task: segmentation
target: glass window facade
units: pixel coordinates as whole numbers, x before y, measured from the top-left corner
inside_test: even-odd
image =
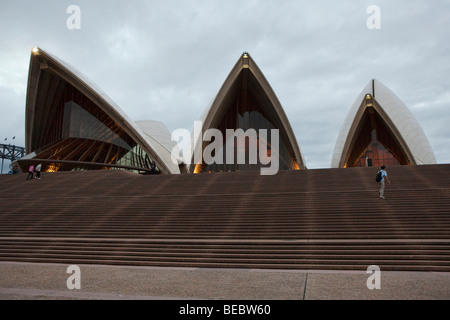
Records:
[[[368,107],[363,116],[359,127],[355,136],[356,137],[350,151],[345,167],[379,167],[383,165],[389,166],[402,165],[409,165],[411,164],[402,148],[380,116],[372,107]]]
[[[69,101],[65,103],[64,110],[64,116],[62,134],[62,138],[75,138],[90,139],[109,143],[120,147],[124,149],[130,150],[131,148],[123,139],[107,126],[77,104],[73,101]]]
[[[36,159],[42,160],[43,171],[57,171],[103,169],[124,169],[137,172],[150,172],[151,160],[139,145],[127,134],[125,130],[92,101],[70,84],[61,80],[62,84],[58,85],[61,92],[55,94],[51,105],[45,106],[48,113],[47,125],[39,123],[43,134],[39,140],[34,141],[36,148]]]
[[[227,110],[221,120],[217,127],[221,132],[224,139],[223,144],[223,159],[222,164],[213,163],[208,165],[204,163],[201,168],[197,165],[194,171],[195,173],[204,172],[239,171],[247,171],[260,170],[260,168],[266,166],[261,163],[266,163],[262,157],[266,156],[263,149],[263,155],[261,156],[259,150],[259,144],[261,139],[266,139],[267,151],[267,157],[279,156],[279,170],[298,169],[298,166],[286,145],[283,130],[275,126],[268,115],[265,110],[274,108],[271,106],[263,106],[263,104],[268,102],[268,99],[261,99],[260,95],[254,93],[243,84],[242,78],[237,88],[230,92],[232,96],[225,100],[229,104],[223,109]],[[245,133],[249,129],[255,129],[257,136],[250,136],[245,138],[245,143],[238,145],[236,137],[233,144],[234,164],[227,163],[226,158],[227,151],[226,134],[226,129],[242,129]],[[271,133],[271,129],[279,129],[279,149],[277,154],[271,144],[272,140]],[[258,155],[256,164],[251,164],[249,160],[249,151],[252,146],[256,146]],[[237,157],[238,151],[245,155],[245,164],[238,164]],[[266,129],[267,133],[266,137],[260,134],[260,129]],[[257,79],[252,79],[255,83]],[[258,85],[253,83],[253,87]],[[240,145],[241,150],[237,150]]]

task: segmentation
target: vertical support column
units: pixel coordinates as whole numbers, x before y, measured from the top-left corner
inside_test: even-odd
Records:
[[[2,163],[1,170],[1,174],[3,174],[4,156],[5,158],[5,146],[3,146],[2,157]]]
[[[249,112],[248,91],[249,65],[249,58],[248,53],[244,52],[242,60],[242,81],[241,96],[242,104],[241,109],[243,117],[243,128],[244,132],[250,128],[250,116]],[[239,151],[237,149],[239,144],[235,144],[235,155],[236,157]],[[240,170],[240,165],[238,164],[237,159],[235,160],[236,166],[236,170]],[[248,158],[247,154],[248,150],[245,150],[245,157]],[[239,127],[237,122],[236,128],[240,128]],[[238,121],[238,115],[235,120]],[[244,142],[244,149],[246,145]]]

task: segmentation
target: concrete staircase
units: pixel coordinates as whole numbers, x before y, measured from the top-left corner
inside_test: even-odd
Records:
[[[0,261],[42,262],[72,264],[101,264],[147,266],[245,268],[347,270],[366,270],[369,265],[377,265],[383,270],[428,271],[450,271],[450,165],[408,166],[387,168],[392,184],[386,187],[386,200],[378,199],[378,187],[375,181],[376,168],[330,169],[280,172],[274,176],[262,176],[257,172],[245,172],[163,176],[137,175],[121,171],[99,171],[43,173],[41,180],[26,181],[26,175],[0,176]]]

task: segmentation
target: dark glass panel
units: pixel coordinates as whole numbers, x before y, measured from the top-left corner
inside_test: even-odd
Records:
[[[109,143],[123,148],[127,150],[131,150],[131,146],[126,143],[123,139],[95,117],[73,101],[68,101],[65,105],[63,129],[63,138],[69,138],[67,137],[90,139]]]
[[[64,91],[58,101],[54,101],[54,105],[47,107],[52,111],[50,115],[52,116],[51,128],[47,129],[46,143],[39,149],[35,158],[52,161],[47,167],[49,171],[85,170],[98,169],[110,169],[117,168],[135,171],[149,171],[151,159],[127,133],[99,107],[70,84],[65,83],[59,87]]]
[[[367,167],[373,166],[378,167],[384,165],[388,166],[403,165],[409,165],[410,163],[405,153],[388,128],[379,115],[372,109],[367,109],[362,118],[360,127],[356,134],[357,138],[353,146],[346,164],[346,167]]]
[[[257,98],[253,96],[251,92],[246,90],[238,91],[231,102],[226,113],[217,128],[221,131],[224,138],[223,155],[223,164],[219,164],[203,165],[203,172],[240,171],[259,170],[263,165],[259,161],[259,138],[260,140],[259,130],[263,129],[267,129],[267,153],[269,157],[272,155],[271,140],[271,129],[277,129],[268,118],[264,112],[264,108],[260,105]],[[226,129],[242,129],[246,131],[249,129],[255,129],[257,133],[257,139],[251,138],[246,138],[245,147],[245,164],[237,164],[237,139],[235,139],[234,148],[234,164],[226,164],[227,145],[226,144]],[[279,152],[279,169],[284,170],[293,169],[295,161],[290,155],[287,147],[281,135],[280,129]],[[256,144],[258,152],[258,164],[249,164],[249,144]]]

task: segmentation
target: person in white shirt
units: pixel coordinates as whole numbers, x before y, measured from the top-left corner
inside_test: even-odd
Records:
[[[40,179],[41,167],[43,165],[39,164],[38,164],[35,169],[36,173],[36,179]]]
[[[379,193],[380,199],[385,199],[384,195],[385,185],[386,180],[389,184],[391,183],[389,179],[386,171],[386,167],[383,165],[381,168],[381,175],[380,188]]]

